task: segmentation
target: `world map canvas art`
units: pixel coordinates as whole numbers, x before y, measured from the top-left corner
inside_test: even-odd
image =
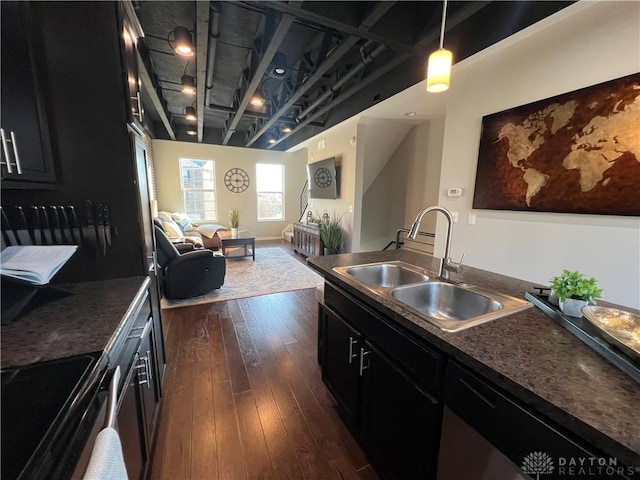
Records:
[[[636,216],[640,215],[640,73],[628,76],[493,114],[483,117],[473,207],[480,209],[580,213]]]

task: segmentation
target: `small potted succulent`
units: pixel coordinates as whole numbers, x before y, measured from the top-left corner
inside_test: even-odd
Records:
[[[551,278],[551,287],[552,291],[558,298],[561,311],[568,316],[581,317],[582,315],[581,309],[591,303],[597,303],[594,301],[602,296],[602,290],[597,286],[597,282],[595,278],[587,278],[581,272],[564,269],[561,275]]]
[[[235,237],[234,238],[238,236],[239,220],[240,216],[238,209],[233,208],[229,212],[229,222],[231,229],[232,237]]]

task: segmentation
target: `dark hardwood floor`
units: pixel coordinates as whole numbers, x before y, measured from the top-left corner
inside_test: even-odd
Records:
[[[377,478],[364,454],[337,415],[334,401],[322,382],[319,367],[316,362],[317,308],[314,289],[310,289],[162,311],[167,355],[167,369],[163,402],[151,469],[151,479],[239,479],[250,478],[294,479],[313,478],[322,479]]]

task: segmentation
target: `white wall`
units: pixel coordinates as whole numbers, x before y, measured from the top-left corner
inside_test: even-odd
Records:
[[[291,153],[254,149],[160,140],[153,140],[154,166],[159,210],[176,211],[184,211],[183,198],[180,182],[179,157],[215,160],[216,190],[218,217],[214,222],[228,226],[228,211],[232,208],[238,208],[240,212],[240,228],[248,230],[259,238],[279,237],[286,225],[299,220],[299,195],[306,178],[306,169],[307,155],[304,149]],[[276,163],[283,164],[285,169],[285,221],[257,221],[256,163]],[[223,179],[227,170],[235,167],[240,168],[246,171],[250,179],[249,189],[241,193],[233,193],[225,187]]]
[[[410,226],[418,212],[427,205],[437,204],[438,200],[444,119],[438,119],[413,126],[399,144],[364,193],[362,209],[360,251],[380,250],[396,237],[397,229]],[[367,152],[371,151],[370,145],[387,140],[385,131],[391,132],[389,142],[397,139],[398,124],[407,129],[407,124],[391,120],[380,120],[376,123],[382,126],[384,130],[366,128],[364,140]],[[421,225],[421,231],[435,232],[435,216],[426,216]],[[432,247],[412,242],[406,245],[422,251],[432,252]],[[370,155],[366,154],[364,159],[365,179],[366,184],[366,172],[370,165]],[[423,237],[418,237],[420,242],[431,241]],[[372,134],[375,141],[370,142]],[[376,162],[375,168],[380,168]]]
[[[340,168],[339,193],[339,199],[310,199],[309,208],[313,213],[321,216],[325,210],[330,214],[342,215],[345,229],[345,236],[343,252],[351,252],[354,233],[353,226],[353,213],[356,194],[356,153],[357,131],[357,118],[352,118],[312,138],[306,142],[308,155],[307,162],[311,163],[335,156],[337,164]],[[318,143],[324,139],[324,149],[319,149]]]
[[[564,268],[577,269],[598,279],[606,300],[636,308],[640,307],[640,220],[636,217],[629,217],[475,210],[477,225],[466,224],[472,203],[482,116],[640,71],[640,2],[579,2],[555,15],[457,65],[452,74],[452,88],[448,92],[439,203],[460,214],[460,221],[455,225],[452,253],[455,260],[465,253],[465,263],[482,268],[543,284]],[[465,197],[453,200],[445,196],[445,189],[452,186],[465,188]],[[445,223],[438,221],[439,235]]]

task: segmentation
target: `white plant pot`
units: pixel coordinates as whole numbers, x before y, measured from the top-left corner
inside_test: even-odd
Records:
[[[588,301],[582,300],[573,299],[567,298],[569,299],[561,300],[559,303],[561,311],[566,315],[573,317],[582,317],[582,308],[588,305]]]
[[[237,238],[238,236],[239,228],[233,228],[232,226],[231,231],[231,233],[232,237]]]

